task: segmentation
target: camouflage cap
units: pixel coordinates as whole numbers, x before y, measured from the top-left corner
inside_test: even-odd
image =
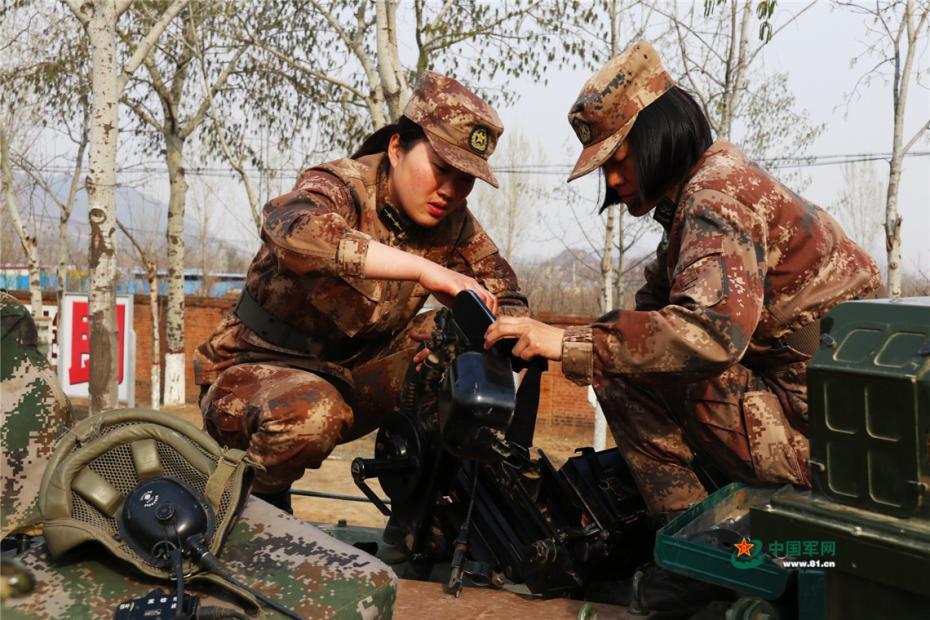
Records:
[[[495,110],[487,103],[454,79],[428,71],[420,76],[403,114],[423,128],[434,150],[450,165],[461,171],[482,179],[495,187],[500,186],[487,161],[494,150],[499,137],[503,132],[503,125]]]
[[[568,114],[568,119],[584,148],[567,181],[571,181],[587,174],[602,165],[614,152],[632,128],[638,113],[674,86],[674,82],[662,66],[659,55],[648,42],[640,41],[608,62],[605,66],[586,82]]]

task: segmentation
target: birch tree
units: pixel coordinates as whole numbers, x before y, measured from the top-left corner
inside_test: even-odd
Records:
[[[914,82],[919,85],[919,77],[930,74],[926,62],[921,66],[918,50],[930,38],[930,1],[896,0],[891,2],[877,1],[871,6],[843,3],[839,4],[867,18],[865,22],[869,41],[863,54],[853,60],[853,64],[864,57],[878,60],[859,82],[867,84],[874,78],[890,79],[892,88],[893,133],[885,202],[884,225],[887,266],[886,282],[888,293],[893,299],[902,296],[902,253],[901,230],[903,220],[898,210],[898,195],[904,157],[923,136],[927,135],[930,125],[925,109],[918,117],[917,126],[905,127],[909,91]]]
[[[495,166],[500,179],[501,187],[496,189],[484,184],[478,185],[469,199],[469,207],[478,217],[482,225],[498,246],[502,255],[509,260],[514,260],[520,248],[525,246],[526,236],[537,210],[536,206],[539,202],[540,187],[520,168],[530,161],[543,162],[542,156],[537,149],[532,149],[528,140],[522,134],[514,133],[501,143],[494,156]]]
[[[56,291],[58,310],[60,316],[66,278],[64,268],[70,249],[68,225],[81,184],[84,159],[89,139],[90,115],[90,61],[87,37],[81,29],[73,29],[71,19],[67,19],[68,8],[62,5],[47,6],[38,3],[25,5],[4,15],[11,29],[3,54],[5,68],[0,74],[0,86],[16,98],[16,106],[22,108],[25,99],[29,99],[34,108],[44,112],[43,117],[32,119],[39,128],[50,127],[60,135],[64,135],[74,144],[75,152],[69,155],[71,171],[65,196],[52,176],[44,173],[45,162],[28,148],[11,153],[12,163],[29,175],[32,179],[58,207],[58,235],[56,269]]]
[[[506,89],[493,89],[491,85],[528,75],[545,83],[546,72],[570,65],[586,55],[586,44],[578,38],[559,39],[569,20],[582,21],[594,14],[591,9],[580,3],[519,0],[506,3],[477,0],[399,3],[395,0],[375,0],[371,3],[308,0],[307,4],[297,5],[281,0],[268,9],[278,15],[281,27],[264,36],[240,18],[242,35],[265,54],[262,65],[278,72],[281,79],[290,83],[298,95],[298,106],[304,98],[321,103],[313,110],[303,106],[303,114],[314,114],[322,151],[341,152],[354,148],[366,134],[396,120],[406,105],[414,77],[428,68],[447,73],[474,88],[493,103],[512,100],[514,94]],[[403,65],[400,56],[402,41],[416,50],[416,64]],[[412,38],[403,38],[398,23],[412,24]],[[409,11],[406,21],[398,17],[401,10]]]
[[[866,251],[872,253],[876,240],[883,227],[883,212],[880,208],[882,201],[882,184],[876,173],[874,162],[845,163],[843,170],[843,187],[836,203],[831,210],[843,223],[843,227],[850,237]]]
[[[81,123],[76,136],[71,137],[77,144],[66,196],[62,198],[59,191],[51,185],[49,181],[34,164],[23,157],[17,158],[17,163],[59,208],[56,271],[56,301],[58,309],[58,316],[62,316],[63,298],[66,286],[66,273],[65,266],[69,252],[69,235],[68,226],[81,185],[81,178],[85,153],[89,142],[90,116],[90,101],[85,96],[82,100],[82,112]]]
[[[90,226],[90,249],[91,285],[89,314],[90,326],[90,416],[117,407],[118,347],[115,284],[116,275],[115,212],[116,159],[119,130],[119,99],[127,83],[173,18],[182,10],[189,0],[174,0],[153,22],[149,31],[135,42],[135,50],[122,66],[118,66],[117,49],[117,20],[130,6],[130,0],[65,0],[86,31],[91,49],[92,93],[89,163],[85,186],[88,197],[88,214]]]
[[[145,271],[149,290],[149,307],[151,319],[150,389],[150,408],[158,411],[161,407],[161,357],[160,334],[160,306],[158,298],[158,291],[159,283],[157,262],[151,249],[144,249],[133,233],[117,218],[117,224],[120,230],[128,239],[136,251]]]
[[[5,118],[0,119],[0,177],[3,189],[5,207],[18,237],[27,262],[30,298],[30,312],[34,318],[42,317],[42,299],[40,283],[40,268],[36,236],[28,231],[23,223],[16,194],[12,169],[10,139],[7,130],[7,120],[11,115],[5,114]]]
[[[185,148],[202,125],[209,129],[209,111],[212,101],[219,93],[235,90],[231,80],[243,72],[241,64],[248,49],[244,43],[233,44],[227,27],[230,13],[244,13],[243,18],[254,15],[263,8],[254,4],[250,11],[246,3],[230,5],[213,2],[197,2],[184,7],[180,19],[168,27],[168,33],[142,58],[145,71],[122,96],[121,101],[133,114],[136,133],[143,141],[142,151],[149,153],[163,152],[168,173],[169,187],[168,220],[166,233],[168,265],[167,279],[164,405],[185,403],[184,288],[185,253],[184,224],[188,186],[186,175]],[[140,6],[132,10],[127,28],[120,33],[124,43],[151,26],[152,17]]]
[[[703,6],[698,3],[673,3],[661,10],[673,27],[672,43],[666,55],[670,70],[680,85],[694,95],[703,108],[717,139],[737,142],[753,159],[764,159],[777,150],[779,157],[786,152],[798,154],[796,161],[804,162],[804,154],[824,127],[812,125],[806,112],[798,109],[796,98],[788,87],[788,75],[783,73],[766,75],[761,67],[762,52],[786,27],[801,18],[815,3],[811,2],[791,12],[772,1],[754,2],[750,0],[706,0]],[[791,179],[797,184],[803,180],[798,177]]]

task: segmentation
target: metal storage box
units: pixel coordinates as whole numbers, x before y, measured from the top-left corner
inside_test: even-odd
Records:
[[[899,300],[858,301],[841,304],[829,312],[822,321],[822,346],[807,367],[811,453],[810,463],[814,489],[839,503],[893,516],[908,517],[930,517],[930,297]]]

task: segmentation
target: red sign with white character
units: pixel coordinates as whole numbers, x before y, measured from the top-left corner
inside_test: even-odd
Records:
[[[60,319],[59,344],[60,349],[59,362],[59,376],[64,390],[67,396],[89,397],[90,359],[90,336],[89,303],[87,295],[66,294],[64,298],[63,315]],[[134,407],[134,360],[135,342],[132,327],[132,298],[117,296],[117,324],[119,351],[118,398]]]

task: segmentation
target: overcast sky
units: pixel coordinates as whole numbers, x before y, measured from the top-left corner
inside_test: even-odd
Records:
[[[763,66],[767,72],[786,71],[799,106],[807,110],[814,124],[826,123],[826,128],[808,152],[812,155],[822,155],[890,152],[892,140],[892,105],[891,86],[879,78],[859,91],[859,97],[847,98],[868,64],[864,61],[850,68],[850,60],[863,51],[865,30],[860,17],[845,11],[832,10],[828,2],[820,2],[776,36],[763,52]],[[517,131],[541,143],[549,163],[572,165],[581,149],[566,119],[567,112],[589,74],[585,72],[564,72],[552,75],[546,88],[527,83],[513,84],[523,95],[517,103],[500,111],[507,131]],[[906,159],[899,193],[899,209],[904,218],[903,246],[905,270],[919,268],[930,275],[930,156]],[[810,200],[824,207],[835,204],[843,186],[843,165],[808,167],[804,171],[811,183],[802,193]],[[905,122],[905,140],[930,117],[930,92],[912,83]],[[560,244],[551,240],[553,225],[535,230],[534,243],[522,249],[539,255],[559,250]],[[547,218],[569,222],[568,216],[560,216],[565,204],[550,202],[541,206]],[[884,162],[874,162],[881,189],[882,202],[875,207],[883,211],[888,165]],[[925,71],[930,63],[926,39],[917,59],[918,66]],[[777,10],[795,12],[807,3],[780,1]],[[930,151],[930,137],[925,135],[912,151]],[[872,251],[884,265],[883,242],[879,239]],[[654,247],[655,237],[643,243]],[[784,21],[776,13],[776,24]],[[588,214],[594,210],[593,198]]]
[[[877,78],[850,100],[848,95],[868,65],[866,61],[852,68],[849,61],[863,51],[865,31],[861,16],[831,8],[830,3],[820,2],[781,32],[764,49],[759,71],[786,71],[799,107],[808,112],[814,124],[825,123],[826,128],[810,149],[808,155],[827,155],[890,152],[892,139],[891,85]],[[581,149],[565,117],[588,74],[588,70],[550,73],[546,87],[526,80],[489,85],[513,89],[519,96],[515,104],[499,110],[507,130],[501,142],[518,133],[538,144],[548,164],[570,168]],[[930,156],[906,159],[899,193],[899,209],[904,218],[903,233],[904,269],[930,274]],[[188,220],[196,219],[198,207],[213,204],[210,226],[212,236],[237,241],[244,250],[252,251],[258,244],[242,186],[232,178],[208,178],[205,185],[192,175],[188,203]],[[564,176],[549,176],[536,178],[546,188],[542,196],[527,196],[525,207],[535,221],[528,240],[517,249],[520,255],[538,257],[559,253],[566,243],[584,245],[576,219],[558,193],[564,186]],[[825,208],[835,204],[844,186],[843,166],[811,167],[803,171],[811,182],[802,194]],[[583,226],[594,239],[601,234],[602,225],[596,215],[597,173],[574,183],[586,195],[574,209]],[[913,83],[909,95],[904,134],[906,140],[930,115],[930,91]],[[167,174],[153,174],[140,189],[152,199],[167,203],[168,187]],[[407,9],[401,9],[401,51],[403,62],[413,63],[412,35],[404,32]],[[875,162],[881,199],[875,208],[883,211],[888,167],[885,162]],[[783,23],[786,14],[799,11],[805,4],[778,0],[775,24]],[[917,60],[918,68],[926,73],[930,60],[926,36]],[[289,178],[268,189],[263,199],[288,190],[294,180]],[[296,150],[278,165],[294,167],[305,158]],[[646,253],[655,248],[656,235],[642,241],[637,252]],[[884,249],[880,237],[871,252],[884,265]],[[925,136],[912,150],[930,152],[930,137]],[[140,182],[140,175],[123,175],[120,182]],[[503,166],[499,154],[492,159],[492,165]],[[498,174],[503,184],[508,182],[507,174]]]

